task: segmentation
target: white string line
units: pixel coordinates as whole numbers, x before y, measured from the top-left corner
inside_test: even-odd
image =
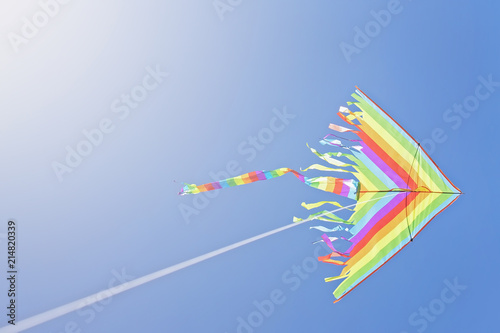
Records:
[[[94,294],[66,304],[20,321],[15,325],[10,325],[0,328],[0,332],[19,332],[44,323],[108,298],[112,297],[123,292],[137,287],[175,272],[187,267],[197,264],[211,258],[272,235],[315,219],[318,217],[337,212],[357,205],[363,203],[381,199],[375,198],[360,202],[330,211],[299,222],[295,222],[241,241],[177,264],[152,273],[111,288],[103,290]],[[391,196],[399,195],[399,192],[392,195]]]

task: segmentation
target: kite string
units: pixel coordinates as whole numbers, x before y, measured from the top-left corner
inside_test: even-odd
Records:
[[[15,332],[33,327],[44,323],[97,302],[114,296],[123,292],[137,287],[180,270],[196,264],[242,246],[285,230],[306,222],[313,219],[307,219],[302,221],[292,223],[247,239],[207,253],[138,278],[136,279],[91,295],[39,314],[22,320],[17,323],[15,328],[10,326],[5,326],[0,328],[0,332]],[[379,200],[378,198],[360,202],[330,211],[332,213],[355,206],[356,204]],[[401,193],[396,193],[390,196],[397,195]]]

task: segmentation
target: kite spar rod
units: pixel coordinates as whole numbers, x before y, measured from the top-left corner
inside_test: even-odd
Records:
[[[188,260],[163,269],[138,278],[114,287],[106,289],[91,295],[55,308],[34,316],[19,321],[15,326],[9,325],[0,328],[0,333],[5,332],[17,332],[31,328],[62,316],[113,296],[123,292],[137,287],[185,268],[204,261],[211,258],[272,235],[312,220],[315,218],[309,218],[302,221],[292,223],[258,235],[238,242]],[[318,217],[331,213],[337,212],[354,206],[358,204],[372,201],[380,199],[378,198],[362,201],[315,216]],[[396,193],[393,196],[400,194]]]

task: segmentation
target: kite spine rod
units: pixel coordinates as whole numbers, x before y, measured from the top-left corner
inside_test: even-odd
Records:
[[[466,194],[463,192],[437,192],[431,191],[427,192],[423,191],[402,191],[388,190],[384,190],[382,191],[360,191],[360,193],[382,193],[393,192],[402,193],[404,192],[408,193],[412,192],[421,193],[425,193],[442,194],[457,194],[461,195],[462,194]]]

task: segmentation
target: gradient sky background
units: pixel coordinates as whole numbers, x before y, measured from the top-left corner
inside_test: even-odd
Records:
[[[305,167],[319,160],[305,147],[306,141],[321,150],[318,140],[328,132],[327,125],[337,119],[338,106],[347,104],[356,84],[421,143],[440,127],[447,139],[427,151],[455,185],[466,194],[439,216],[405,249],[340,302],[332,305],[336,282],[323,283],[325,277],[338,275],[340,268],[321,263],[299,284],[290,282],[292,268],[315,256],[312,242],[321,235],[302,225],[113,297],[107,304],[74,312],[27,331],[38,332],[237,332],[239,316],[246,321],[256,309],[254,302],[268,299],[273,290],[280,289],[284,299],[254,332],[416,332],[422,325],[410,325],[409,316],[442,295],[446,279],[468,287],[424,331],[431,332],[493,331],[497,327],[499,255],[497,126],[500,85],[492,87],[489,96],[455,128],[442,117],[446,111],[475,93],[481,77],[500,83],[500,26],[498,1],[457,1],[401,0],[398,14],[348,61],[339,46],[342,42],[354,45],[355,29],[375,20],[370,11],[386,10],[391,1],[242,1],[220,18],[211,1],[72,1],[60,7],[42,28],[15,51],[8,33],[22,34],[23,17],[30,19],[42,9],[37,1],[6,1],[0,3],[0,153],[2,157],[0,196],[3,237],[9,218],[18,222],[18,321],[105,289],[118,271],[136,278],[292,222],[292,217],[309,215],[299,204],[330,199],[329,195],[303,185],[292,176],[222,191],[204,202],[200,196],[177,196],[183,182],[202,183],[212,181],[210,174],[224,171],[228,162],[237,163],[241,173],[265,169]],[[94,129],[107,117],[115,127],[74,170],[59,181],[51,165],[55,161],[64,163],[67,145],[74,149],[85,138],[81,131]],[[124,120],[112,111],[111,104],[143,81],[148,67],[170,73]],[[285,109],[295,117],[254,157],[237,149],[270,124],[274,109]],[[6,271],[6,239],[2,239],[1,270]],[[7,304],[7,281],[0,284],[3,305]],[[185,218],[180,210],[188,205],[198,213]],[[7,323],[2,311],[0,327]]]

